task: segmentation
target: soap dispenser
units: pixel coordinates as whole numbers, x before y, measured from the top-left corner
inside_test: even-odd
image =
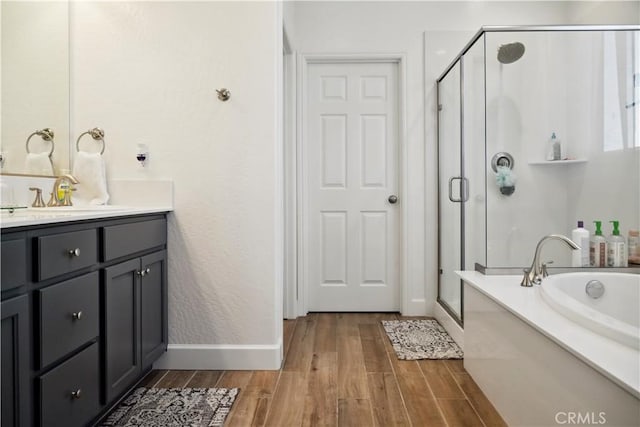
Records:
[[[596,229],[593,235],[590,240],[590,267],[607,267],[607,259],[608,255],[607,250],[607,240],[603,235],[601,229],[601,221],[594,221]]]
[[[562,148],[560,139],[557,138],[555,132],[553,132],[550,139],[549,139],[546,159],[550,161],[562,160]]]
[[[608,239],[608,267],[627,267],[627,256],[626,239],[620,233],[619,228],[619,221],[615,220],[610,221],[613,225],[613,230],[611,235]]]

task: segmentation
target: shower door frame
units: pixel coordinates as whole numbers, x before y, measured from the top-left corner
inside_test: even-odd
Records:
[[[453,201],[449,193],[449,197],[452,203],[459,203],[460,215],[460,255],[459,259],[461,270],[465,265],[465,241],[464,237],[465,229],[465,212],[464,205],[466,201],[463,195],[469,190],[463,190],[466,180],[464,169],[464,58],[461,56],[449,66],[446,71],[437,81],[436,89],[437,115],[436,125],[437,127],[436,132],[438,140],[436,145],[437,171],[437,185],[438,189],[437,193],[438,207],[438,224],[441,224],[442,212],[441,198],[440,153],[440,113],[442,105],[441,100],[440,85],[452,69],[459,63],[460,76],[459,83],[460,107],[460,119],[459,123],[460,131],[460,138],[458,142],[460,150],[460,177],[454,177],[460,179],[460,201]],[[462,291],[463,283],[462,279],[459,280],[460,292],[460,313],[456,313],[454,309],[441,297],[442,257],[442,231],[438,225],[438,244],[437,257],[438,261],[437,302],[456,322],[461,327],[463,327],[464,321],[463,313],[464,301],[464,296]]]

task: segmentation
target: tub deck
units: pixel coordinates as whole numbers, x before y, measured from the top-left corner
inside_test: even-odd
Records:
[[[542,298],[538,286],[528,288],[520,286],[521,276],[509,275],[484,275],[475,271],[457,271],[456,273],[469,285],[492,300],[554,342],[608,378],[638,399],[640,399],[640,352],[630,347],[596,333],[568,319],[549,306]]]

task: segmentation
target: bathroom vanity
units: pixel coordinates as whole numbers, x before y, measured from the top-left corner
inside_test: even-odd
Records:
[[[100,418],[145,375],[167,347],[167,213],[160,209],[131,209],[102,215],[94,213],[56,217],[44,215],[6,220],[2,223],[1,264],[1,378],[2,426],[84,426]]]

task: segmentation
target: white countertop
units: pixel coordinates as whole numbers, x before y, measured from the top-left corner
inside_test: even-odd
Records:
[[[12,214],[7,212],[2,212],[0,218],[0,228],[5,229],[17,227],[47,224],[55,224],[83,220],[114,218],[124,216],[168,212],[173,211],[173,207],[169,206],[148,206],[140,207],[107,205],[102,211],[98,206],[93,210],[84,210],[79,206],[76,211],[66,208],[59,208],[60,210],[56,211],[57,208],[42,208],[41,210],[37,208],[19,209]]]
[[[600,335],[568,319],[546,304],[540,294],[540,286],[520,287],[521,276],[507,275],[484,275],[475,271],[455,271],[465,282],[494,301],[531,326],[638,398],[640,398],[640,352],[632,348]]]

